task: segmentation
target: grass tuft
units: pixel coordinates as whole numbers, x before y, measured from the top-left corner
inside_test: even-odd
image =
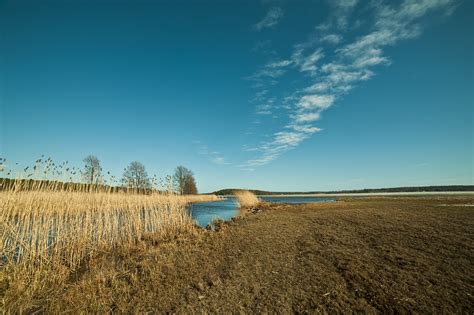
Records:
[[[245,190],[240,190],[238,191],[234,191],[234,195],[236,196],[238,202],[242,208],[247,208],[256,206],[260,201],[257,196],[253,193],[249,191]]]

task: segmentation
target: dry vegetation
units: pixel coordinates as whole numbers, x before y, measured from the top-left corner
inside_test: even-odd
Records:
[[[201,229],[189,229],[163,237],[150,235],[132,245],[99,251],[88,257],[73,271],[65,268],[63,274],[46,274],[25,280],[23,286],[9,280],[0,280],[0,296],[7,311],[31,313],[35,312],[58,313],[106,313],[111,312],[134,313],[350,313],[471,313],[474,308],[472,277],[474,254],[474,225],[473,197],[444,197],[362,198],[345,199],[341,202],[294,205],[261,203],[261,213],[224,223],[217,233]]]
[[[238,191],[234,191],[234,194],[237,199],[238,202],[242,208],[247,208],[256,206],[260,201],[257,196],[253,193],[249,191],[245,190],[236,190]]]
[[[100,252],[115,250],[124,250],[151,236],[164,239],[193,229],[194,223],[186,209],[186,205],[191,202],[219,200],[215,195],[196,195],[182,196],[170,193],[164,194],[155,192],[144,194],[120,192],[116,193],[93,189],[88,192],[80,183],[77,190],[70,183],[65,190],[58,186],[58,182],[35,182],[26,191],[22,189],[24,182],[20,181],[0,193],[0,295],[4,310],[20,311],[32,308],[38,296],[47,292],[52,283],[65,283],[71,275],[84,266],[85,261]]]
[[[79,184],[74,182],[65,165],[54,168],[50,159],[46,167],[33,166],[33,171],[46,175],[38,178],[35,173],[26,180],[0,181],[0,313],[104,313],[108,312],[217,313],[303,313],[312,312],[335,313],[358,311],[366,313],[420,312],[425,313],[471,313],[474,306],[472,279],[474,243],[472,197],[363,198],[345,199],[341,202],[300,205],[274,205],[262,202],[250,191],[235,191],[236,196],[244,212],[259,213],[227,222],[219,222],[215,232],[196,228],[186,209],[188,202],[219,200],[215,195],[184,196],[159,192],[157,188],[131,189],[116,186]],[[47,176],[50,171],[57,177]],[[111,177],[109,184],[117,182]]]

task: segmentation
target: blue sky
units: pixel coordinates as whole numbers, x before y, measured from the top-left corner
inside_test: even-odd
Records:
[[[119,176],[126,165],[133,160],[143,161],[149,173],[162,177],[172,173],[175,166],[184,164],[195,172],[199,189],[203,192],[232,187],[287,191],[330,190],[376,187],[464,184],[473,184],[473,178],[474,2],[447,0],[361,1],[354,0],[316,1],[8,1],[0,1],[0,155],[22,166],[30,165],[43,154],[79,166],[86,155],[93,154],[100,158],[104,168]]]

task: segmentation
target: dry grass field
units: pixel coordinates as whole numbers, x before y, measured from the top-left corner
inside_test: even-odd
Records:
[[[363,198],[343,199],[337,202],[296,205],[260,204],[261,212],[220,225],[215,232],[195,228],[185,229],[166,236],[150,234],[131,245],[97,252],[86,257],[77,268],[68,271],[59,283],[55,278],[43,278],[35,291],[25,295],[26,287],[19,287],[7,272],[0,281],[0,289],[4,310],[31,312],[173,312],[177,313],[204,312],[224,313],[235,312],[307,313],[324,312],[328,313],[358,311],[369,313],[419,312],[428,313],[471,313],[474,309],[474,218],[473,197],[437,197]]]

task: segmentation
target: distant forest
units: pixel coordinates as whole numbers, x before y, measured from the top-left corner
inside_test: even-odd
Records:
[[[474,185],[450,185],[448,186],[430,186],[408,187],[381,188],[369,189],[352,190],[330,191],[320,191],[298,192],[277,192],[258,190],[248,190],[258,195],[269,195],[292,194],[329,194],[352,193],[369,193],[400,192],[442,192],[465,191],[474,191]],[[222,195],[231,195],[234,191],[238,191],[243,189],[224,189],[217,191],[213,192],[213,194]]]

